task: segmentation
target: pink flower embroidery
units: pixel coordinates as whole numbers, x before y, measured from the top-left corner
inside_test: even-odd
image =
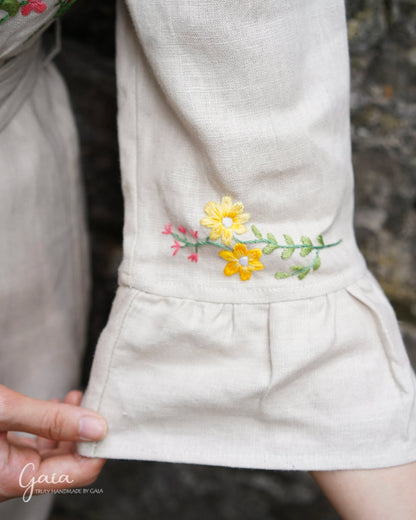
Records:
[[[197,262],[198,260],[198,254],[196,253],[194,253],[189,256],[188,255],[188,259],[194,262]]]
[[[180,248],[181,248],[181,246],[177,240],[175,240],[175,244],[170,247],[175,249],[175,251],[173,252],[173,256],[175,256]]]
[[[39,0],[28,0],[28,4],[24,5],[21,9],[22,16],[26,16],[30,14],[33,9],[36,13],[43,13],[47,8],[47,6],[43,1]]]
[[[193,231],[191,230],[190,229],[190,233],[196,240],[198,235],[198,230]]]
[[[184,226],[179,226],[178,229],[181,233],[186,234],[186,228],[182,227]]]
[[[170,234],[172,233],[171,226],[172,228],[172,224],[170,222],[169,224],[164,226],[164,231],[162,231],[162,234]]]

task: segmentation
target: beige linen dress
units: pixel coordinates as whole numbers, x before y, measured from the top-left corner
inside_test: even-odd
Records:
[[[416,461],[416,378],[409,362],[393,308],[367,265],[356,243],[353,226],[354,207],[349,114],[349,67],[345,12],[343,0],[229,0],[167,1],[119,0],[117,15],[118,120],[122,184],[125,200],[124,255],[119,270],[119,286],[107,324],[100,337],[83,405],[106,416],[110,433],[100,442],[78,444],[81,455],[269,469],[326,470],[384,467]]]
[[[78,387],[82,355],[84,347],[90,283],[88,248],[83,195],[80,175],[78,138],[66,88],[59,73],[51,61],[52,56],[59,48],[59,36],[55,47],[44,49],[40,38],[44,30],[74,2],[52,0],[13,2],[0,2],[0,357],[0,384],[39,399],[63,398],[69,390]],[[24,504],[20,498],[0,505],[0,517],[17,520],[44,518],[53,496],[44,495]]]

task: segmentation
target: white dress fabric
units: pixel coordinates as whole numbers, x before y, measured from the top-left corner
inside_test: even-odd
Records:
[[[100,413],[109,421],[109,434],[100,442],[78,444],[81,455],[267,469],[327,470],[386,467],[416,460],[416,382],[392,306],[358,250],[353,227],[354,208],[349,115],[349,69],[345,9],[343,0],[283,1],[200,0],[196,2],[119,0],[117,14],[118,129],[125,212],[123,260],[119,268],[119,286],[107,324],[100,337],[83,405]]]
[[[46,0],[26,2],[10,2],[0,5],[0,330],[0,384],[39,399],[64,398],[68,391],[78,387],[85,341],[90,294],[90,274],[84,198],[80,173],[78,138],[66,87],[51,59],[59,48],[59,36],[53,49],[44,49],[41,43],[41,33],[71,5],[67,1]],[[42,495],[26,503],[19,499],[0,504],[0,517],[21,520],[46,518],[53,496]]]
[[[24,15],[20,12],[0,23],[0,166],[1,174],[0,197],[0,316],[1,348],[0,383],[41,400],[53,397],[63,398],[68,390],[79,385],[80,364],[84,348],[90,289],[88,242],[85,217],[85,203],[80,172],[79,142],[68,94],[60,74],[50,59],[59,48],[59,31],[56,47],[45,51],[42,47],[40,35],[52,23],[60,8],[55,1],[36,2],[37,7],[44,4],[45,10]]]

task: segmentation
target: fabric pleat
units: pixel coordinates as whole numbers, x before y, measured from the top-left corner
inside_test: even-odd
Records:
[[[345,288],[312,298],[260,304],[224,304],[161,296],[123,287],[119,288],[109,322],[99,341],[91,379],[93,383],[84,404],[104,414],[109,424],[109,436],[98,443],[79,443],[79,453],[89,456],[275,469],[324,470],[381,467],[409,462],[414,459],[416,447],[416,381],[400,333],[395,314],[374,276],[368,271],[361,279]]]

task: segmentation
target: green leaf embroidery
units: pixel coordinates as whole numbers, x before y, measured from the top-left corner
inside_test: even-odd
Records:
[[[284,260],[290,258],[294,252],[294,248],[286,248],[288,249],[284,249],[281,255],[281,258]]]
[[[318,256],[317,255],[315,262],[314,260],[313,269],[315,271],[320,267],[321,263],[320,257]]]
[[[283,235],[285,239],[287,244],[290,245],[294,245],[294,242],[291,236],[287,234],[285,234]]]
[[[298,277],[299,280],[303,279],[308,273],[309,273],[310,269],[309,267],[308,269],[299,274]]]
[[[309,236],[302,235],[300,241],[295,242],[290,234],[283,234],[285,242],[279,244],[274,234],[269,232],[264,236],[255,225],[251,225],[251,229],[255,238],[247,240],[242,240],[233,234],[225,240],[224,228],[221,228],[221,240],[199,237],[197,231],[179,225],[178,229],[179,233],[172,231],[172,224],[170,223],[164,226],[163,234],[171,235],[174,240],[172,256],[175,256],[179,249],[192,248],[195,252],[187,257],[189,261],[197,262],[200,251],[204,246],[214,246],[223,250],[218,254],[230,263],[230,255],[227,251],[231,252],[234,258],[233,262],[237,262],[240,274],[251,258],[253,270],[258,270],[265,267],[261,262],[252,260],[259,257],[261,253],[258,247],[263,244],[262,254],[269,255],[277,249],[282,249],[280,255],[282,260],[286,260],[292,257],[298,249],[298,256],[304,258],[315,250],[315,255],[305,264],[295,264],[289,267],[287,272],[279,271],[275,272],[274,277],[280,279],[296,276],[301,280],[307,276],[310,272],[318,270],[321,266],[320,251],[324,249],[338,245],[342,239],[330,244],[325,244],[322,234],[317,235],[315,245]],[[211,201],[211,204],[217,207],[222,216],[234,221],[226,211],[225,197],[220,204]],[[22,2],[15,0],[0,0],[0,5],[13,6],[21,6]],[[68,5],[72,4],[76,0],[56,0],[62,11]],[[208,223],[205,217],[199,222],[206,227],[213,227],[213,223]],[[228,276],[235,273],[235,265],[233,264],[232,274],[224,270],[224,274]],[[245,221],[249,218],[249,214],[244,214]],[[244,282],[250,277],[241,277]],[[241,202],[239,212],[243,209]],[[209,210],[204,211],[210,216]],[[246,256],[242,256],[243,250]],[[24,4],[28,0],[23,0]],[[188,234],[193,238],[188,238]]]
[[[0,9],[1,9],[7,12],[9,16],[14,16],[18,13],[20,6],[20,2],[17,0],[3,0],[0,4]]]
[[[262,252],[265,254],[271,254],[278,246],[274,244],[269,244],[263,248]]]
[[[305,267],[302,265],[296,264],[291,266],[290,265],[290,269],[294,271],[302,270]]]
[[[285,272],[276,272],[275,275],[274,275],[276,279],[281,279],[286,278],[290,276],[290,274]]]
[[[253,225],[252,224],[251,229],[253,233],[258,239],[262,239],[263,237],[261,233],[255,225]]]

